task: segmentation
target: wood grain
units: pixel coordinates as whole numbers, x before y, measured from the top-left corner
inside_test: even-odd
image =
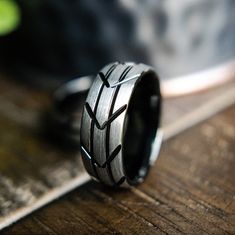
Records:
[[[18,223],[5,231],[4,235],[11,234],[235,234],[235,126],[235,105],[233,107],[203,123],[188,130],[164,144],[158,162],[151,171],[146,181],[138,187],[127,190],[116,190],[104,187],[94,182],[90,182]]]
[[[36,233],[41,234],[62,234],[67,230],[76,235],[79,230],[81,234],[89,234],[97,232],[109,233],[138,234],[145,231],[150,234],[159,233],[172,233],[189,232],[189,229],[200,215],[194,215],[193,210],[203,206],[210,209],[209,204],[198,204],[198,198],[197,191],[192,196],[190,193],[202,173],[203,179],[212,177],[216,184],[215,192],[219,194],[220,186],[225,187],[231,197],[224,199],[231,209],[234,203],[230,199],[234,192],[234,186],[231,182],[234,177],[231,172],[232,163],[228,165],[230,182],[225,183],[224,172],[218,174],[222,178],[215,178],[217,174],[216,169],[209,170],[213,165],[209,165],[207,174],[198,170],[208,163],[210,157],[206,154],[223,153],[221,148],[217,151],[215,147],[227,146],[234,142],[231,126],[234,126],[234,112],[226,115],[225,119],[230,117],[230,124],[225,124],[219,127],[227,130],[231,135],[230,139],[221,140],[220,146],[214,146],[214,143],[199,142],[201,133],[188,135],[182,143],[184,147],[186,142],[194,139],[198,149],[194,150],[199,156],[193,155],[196,159],[188,159],[187,152],[181,156],[181,143],[177,145],[175,154],[168,153],[168,147],[163,147],[164,158],[160,157],[158,165],[152,171],[149,178],[153,179],[137,188],[130,191],[115,191],[104,188],[92,182],[88,184],[59,202],[59,208],[52,206],[53,210],[46,210],[21,225],[17,225],[22,234]],[[0,211],[0,228],[4,227],[44,205],[89,180],[82,165],[79,153],[69,151],[49,139],[43,132],[41,114],[51,106],[51,96],[45,92],[34,90],[23,85],[9,80],[3,77],[0,81]],[[163,118],[163,127],[168,127],[214,98],[221,96],[235,87],[230,84],[205,93],[169,100],[164,103]],[[219,200],[220,194],[216,196],[210,193],[210,180],[208,184],[196,189],[211,196],[210,200],[213,202]],[[224,231],[232,232],[231,222],[226,225],[221,225]],[[209,228],[216,230],[213,225],[220,221],[211,216],[213,222]],[[199,175],[188,174],[187,169],[195,170]],[[180,212],[186,208],[188,214],[183,214],[187,219],[180,216]],[[189,142],[190,149],[182,148],[182,150],[191,152],[191,142]],[[225,134],[219,132],[219,137],[223,139]],[[15,233],[15,226],[8,233]],[[205,230],[201,229],[195,231],[199,233]],[[207,128],[207,134],[213,131]],[[200,201],[206,199],[204,194]],[[174,146],[170,141],[167,145]],[[194,164],[190,165],[191,161],[196,164],[194,169]],[[194,178],[192,183],[190,177]]]

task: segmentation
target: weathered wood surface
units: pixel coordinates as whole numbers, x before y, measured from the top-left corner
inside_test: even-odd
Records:
[[[198,206],[207,218],[207,215],[202,206],[207,209],[207,204],[200,206],[204,199],[196,194],[204,190],[198,186],[191,197],[189,191],[194,190],[197,178],[193,178],[192,186],[190,180],[193,175],[184,173],[185,178],[181,179],[182,170],[178,164],[182,163],[184,171],[191,169],[198,171],[197,164],[202,165],[211,157],[215,150],[212,144],[204,144],[204,149],[198,148],[198,156],[192,155],[200,162],[191,165],[191,155],[189,159],[186,152],[184,156],[174,157],[165,157],[169,149],[164,146],[159,162],[152,171],[148,181],[138,188],[130,191],[112,191],[102,188],[94,183],[90,183],[58,202],[58,207],[51,206],[42,213],[32,217],[32,220],[25,220],[6,232],[10,234],[19,230],[23,234],[28,234],[34,232],[39,234],[54,233],[64,234],[67,229],[74,234],[98,231],[102,232],[143,233],[146,229],[146,233],[153,231],[175,233],[181,229],[190,232],[186,228],[194,228],[193,222],[201,216],[194,214],[191,220],[182,218],[188,215]],[[8,219],[14,220],[15,216],[23,212],[26,214],[49,201],[54,199],[68,190],[80,185],[88,179],[81,163],[79,153],[68,153],[42,135],[41,130],[40,115],[45,108],[50,106],[50,97],[47,93],[36,91],[6,79],[0,79],[0,86],[0,212],[0,226]],[[231,84],[209,92],[167,101],[164,105],[164,116],[163,125],[167,127],[206,102],[224,93],[235,86]],[[227,224],[223,231],[232,231],[232,221],[228,222],[227,213],[224,220]],[[234,184],[228,187],[229,195],[234,195]],[[211,202],[220,200],[218,195],[211,195]],[[185,141],[193,137],[187,136],[181,146],[185,146]],[[226,143],[230,145],[234,139],[231,137]],[[211,190],[208,182],[209,186],[205,187],[207,194]],[[227,115],[234,121],[234,113]],[[221,163],[227,160],[223,158],[217,161]],[[229,197],[225,203],[233,203]],[[177,211],[186,209],[182,215]],[[204,229],[192,230],[199,233]],[[230,182],[234,176],[229,173]],[[223,177],[219,183],[223,186]],[[209,152],[199,153],[205,149]],[[218,184],[213,190],[219,189]],[[164,177],[169,178],[164,183]],[[174,207],[179,202],[178,209]],[[181,159],[186,158],[186,163]],[[210,172],[205,176],[210,177]],[[201,138],[195,134],[195,138]],[[180,182],[184,187],[180,188]],[[160,198],[156,199],[159,193]],[[191,153],[191,148],[187,151]],[[168,158],[169,163],[165,163]],[[233,167],[230,163],[228,167]],[[162,173],[157,169],[162,169]],[[217,220],[213,220],[217,225]],[[178,136],[174,141],[178,140]]]
[[[49,140],[45,134],[42,127],[42,113],[50,106],[51,98],[47,93],[37,91],[3,78],[0,82],[0,175],[0,229],[9,223],[22,215],[26,214],[49,201],[54,199],[64,192],[81,184],[89,179],[82,165],[79,153],[69,153],[59,146]]]
[[[9,228],[4,234],[121,234],[235,234],[235,109],[235,105],[233,107],[203,123],[188,130],[164,144],[158,162],[153,168],[145,183],[136,188],[129,190],[116,190],[105,188],[94,182],[90,182]]]

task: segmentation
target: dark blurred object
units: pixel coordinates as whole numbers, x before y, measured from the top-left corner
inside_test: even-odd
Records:
[[[51,78],[61,79],[70,78],[77,76],[95,73],[105,64],[114,60],[125,60],[128,58],[145,59],[144,51],[137,47],[132,43],[134,39],[134,22],[130,13],[121,6],[118,1],[78,1],[56,0],[44,1],[46,0],[17,0],[22,10],[22,23],[17,32],[2,39],[4,42],[4,59],[10,62],[10,67],[20,71],[23,75],[32,79],[42,80],[49,87]]]
[[[1,45],[1,56],[8,65],[11,71],[15,71],[18,77],[26,79],[31,82],[49,87],[53,86],[59,81],[89,74],[93,74],[106,64],[117,60],[142,62],[153,65],[158,71],[160,77],[169,78],[190,73],[213,66],[234,58],[235,52],[235,2],[231,0],[201,0],[181,1],[159,0],[138,1],[132,0],[104,1],[83,0],[79,1],[63,0],[16,0],[20,7],[22,14],[21,25],[17,31],[0,39]]]
[[[43,115],[43,120],[42,122],[44,125],[45,134],[53,141],[62,146],[76,150],[80,147],[80,123],[82,114],[83,106],[85,102],[88,92],[93,80],[93,77],[85,76],[87,77],[80,77],[76,79],[70,81],[63,84],[54,92],[52,105]]]

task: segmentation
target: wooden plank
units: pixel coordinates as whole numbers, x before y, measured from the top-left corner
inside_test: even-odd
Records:
[[[0,229],[10,224],[78,186],[89,180],[89,178],[82,165],[79,153],[66,151],[51,141],[42,133],[41,116],[42,112],[49,108],[51,100],[49,93],[38,91],[18,83],[11,81],[3,77],[0,81],[0,184]],[[225,95],[234,88],[234,85],[229,84],[210,92],[166,101],[164,104],[163,116],[163,123],[164,127],[169,127],[177,121],[191,113],[191,111],[199,108],[199,112],[198,119],[201,114],[200,107],[205,104],[205,100],[212,101],[214,98],[223,96],[230,97]],[[226,99],[223,105],[224,108],[227,104]],[[222,108],[221,106],[217,111]]]
[[[163,147],[158,161],[151,171],[145,183],[129,190],[117,190],[102,186],[95,182],[89,182],[59,200],[37,212],[6,230],[4,234],[76,234],[235,234],[235,147],[235,105],[233,107],[203,123],[192,128],[166,142]]]

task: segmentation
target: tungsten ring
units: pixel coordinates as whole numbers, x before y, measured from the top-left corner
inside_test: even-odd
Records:
[[[85,167],[88,172],[94,179],[111,186],[126,186],[135,185],[143,181],[149,170],[149,168],[157,158],[161,145],[162,135],[160,126],[161,104],[161,97],[159,80],[157,75],[152,67],[143,64],[127,63],[113,63],[104,67],[97,75],[89,91],[83,110],[80,133],[80,141],[82,157]]]

